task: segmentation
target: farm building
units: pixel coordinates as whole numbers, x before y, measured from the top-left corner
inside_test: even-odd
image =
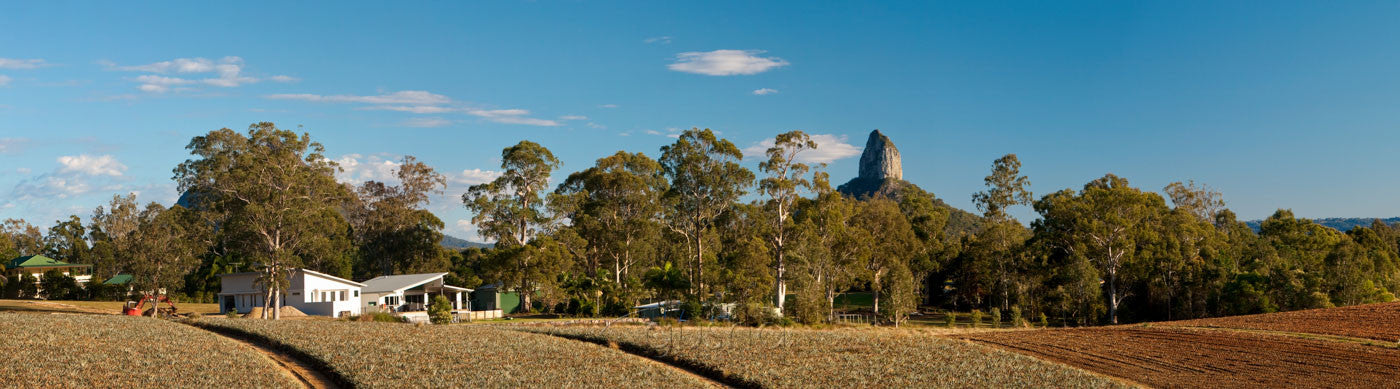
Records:
[[[506,314],[515,313],[520,310],[520,297],[518,293],[512,292],[500,291],[500,283],[481,286],[470,293],[471,307],[476,310],[500,310]]]
[[[58,270],[64,274],[73,277],[80,285],[89,282],[92,276],[92,265],[86,264],[72,264],[54,259],[41,255],[33,255],[14,258],[5,265],[5,276],[12,279],[18,279],[21,274],[29,274],[37,281],[42,279],[44,273],[53,270]]]
[[[359,315],[361,311],[361,290],[367,285],[306,269],[294,269],[290,281],[290,286],[283,296],[285,306],[291,306],[309,315],[340,317],[348,315]],[[252,272],[221,275],[221,291],[219,295],[220,313],[235,312],[246,313],[257,307],[262,307],[265,291],[256,281],[260,273]]]
[[[448,285],[443,278],[449,273],[424,273],[416,274],[381,276],[365,281],[363,311],[395,312],[412,320],[427,318],[427,309],[435,295],[445,296],[451,303],[454,315],[468,317],[472,319],[497,318],[501,316],[501,311],[492,307],[482,307],[474,310],[470,298],[471,289]]]

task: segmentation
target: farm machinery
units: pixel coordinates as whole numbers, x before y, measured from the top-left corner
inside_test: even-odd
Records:
[[[129,301],[125,303],[122,314],[130,316],[142,316],[145,312],[143,309],[144,305],[149,301],[152,305],[151,309],[158,309],[158,316],[172,316],[176,314],[177,309],[172,300],[161,289],[159,294],[148,292],[143,293],[143,297],[136,301]],[[160,307],[160,303],[164,303],[169,307]]]

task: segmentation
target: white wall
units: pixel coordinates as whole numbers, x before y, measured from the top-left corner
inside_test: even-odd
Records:
[[[336,317],[342,312],[348,312],[352,315],[358,315],[362,312],[361,305],[360,286],[347,283],[298,270],[291,278],[289,287],[285,296],[284,305],[294,307],[306,314]],[[224,296],[234,295],[237,311],[244,314],[254,307],[261,306],[263,290],[254,284],[258,274],[240,274],[221,277],[221,295],[219,299],[220,311],[224,311]],[[322,299],[322,292],[326,292],[328,298],[331,292],[337,293],[333,299]],[[344,291],[344,300],[339,294]]]

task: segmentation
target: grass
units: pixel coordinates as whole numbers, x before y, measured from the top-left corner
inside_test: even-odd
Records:
[[[12,300],[0,299],[0,311],[62,312],[77,313],[90,313],[121,314],[125,301],[80,301],[58,300]],[[212,314],[217,314],[219,310],[218,304],[210,303],[187,303],[175,302],[180,313],[196,312],[207,315]],[[144,308],[149,308],[150,302]]]
[[[249,319],[229,319],[212,317],[197,321],[198,325],[250,334],[278,343],[278,348],[291,349],[318,360],[351,386],[392,388],[403,387],[611,387],[638,385],[665,387],[701,387],[707,384],[693,375],[609,348],[543,335],[526,333],[487,326],[397,324],[393,323],[336,321],[272,321]]]
[[[274,362],[251,348],[214,334],[170,321],[141,317],[0,312],[0,381],[0,386],[53,387],[251,387],[292,388],[300,386],[296,378],[281,372]]]
[[[739,327],[677,328],[630,326],[605,327],[521,327],[521,331],[539,332],[598,342],[611,342],[643,350],[660,359],[691,365],[721,375],[729,382],[743,382],[747,386],[782,387],[1123,387],[1121,382],[1063,365],[942,336],[959,330],[899,330],[885,329],[807,330],[743,328]]]

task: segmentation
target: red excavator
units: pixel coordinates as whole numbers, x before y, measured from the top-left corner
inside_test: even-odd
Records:
[[[123,315],[136,316],[142,316],[144,312],[143,307],[149,300],[152,304],[154,309],[158,309],[160,316],[172,316],[176,314],[176,307],[166,294],[162,294],[155,295],[147,293],[138,301],[128,301],[123,310]],[[168,305],[168,308],[162,308],[158,306],[162,302]]]

